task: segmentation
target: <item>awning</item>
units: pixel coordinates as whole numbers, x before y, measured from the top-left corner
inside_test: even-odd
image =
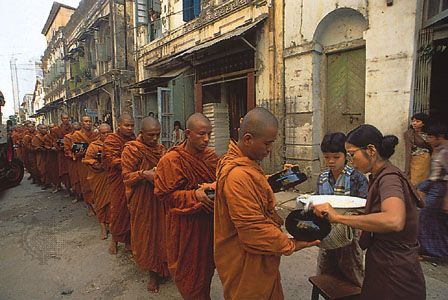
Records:
[[[156,86],[165,82],[178,76],[190,68],[191,67],[187,66],[182,68],[172,70],[168,72],[157,76],[153,76],[145,79],[136,83],[127,86],[127,88],[132,89],[142,88],[152,86]]]
[[[180,58],[201,50],[208,48],[224,41],[229,40],[240,37],[253,29],[266,19],[268,16],[267,14],[263,14],[254,22],[237,28],[218,37],[193,47],[176,56],[176,58]]]

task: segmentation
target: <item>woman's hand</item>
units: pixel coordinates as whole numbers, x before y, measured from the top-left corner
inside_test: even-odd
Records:
[[[316,215],[317,216],[323,218],[325,218],[332,223],[338,222],[338,217],[339,215],[329,203],[322,203],[324,204],[314,205],[311,208]]]

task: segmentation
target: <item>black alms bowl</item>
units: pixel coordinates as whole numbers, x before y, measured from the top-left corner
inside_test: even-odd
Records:
[[[308,241],[321,240],[329,234],[331,230],[331,225],[328,220],[321,218],[317,217],[312,211],[304,212],[302,208],[291,212],[287,217],[285,221],[285,226],[288,232],[297,240],[304,241]]]
[[[305,173],[300,172],[299,167],[295,166],[294,167],[278,172],[272,175],[268,178],[268,182],[272,189],[274,193],[286,190],[306,181],[307,177]]]
[[[87,143],[80,142],[76,142],[72,144],[72,149],[71,147],[72,152],[77,153],[78,153],[84,150],[88,147],[89,144]]]

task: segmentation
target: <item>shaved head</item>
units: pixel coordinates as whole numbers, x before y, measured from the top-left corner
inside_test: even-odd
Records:
[[[107,123],[103,123],[99,125],[98,129],[101,133],[102,129],[103,131],[107,131],[110,132],[111,130],[111,126]]]
[[[78,122],[73,122],[72,125],[73,129],[76,130],[80,130],[81,128],[80,123]]]
[[[249,133],[255,137],[257,137],[265,133],[268,128],[278,128],[278,121],[276,117],[269,111],[261,107],[257,107],[248,112],[241,122],[241,126],[239,132],[239,138],[243,137],[244,135]]]
[[[158,141],[160,137],[161,127],[159,120],[153,117],[146,117],[142,120],[141,125],[140,136],[141,136],[143,143],[151,147],[154,147],[158,145]]]
[[[141,122],[141,131],[145,131],[154,129],[158,128],[159,130],[161,127],[159,120],[153,117],[145,117]]]
[[[186,124],[186,128],[190,130],[194,130],[196,128],[200,125],[211,125],[211,124],[210,120],[201,113],[194,113],[188,118]]]
[[[125,113],[121,115],[118,119],[118,124],[122,124],[124,122],[134,122],[134,119],[132,115],[128,113]]]
[[[258,107],[252,110],[246,114],[241,123],[239,134],[238,146],[244,155],[255,161],[260,161],[266,157],[272,150],[272,146],[278,134],[278,122],[275,116],[266,109]]]

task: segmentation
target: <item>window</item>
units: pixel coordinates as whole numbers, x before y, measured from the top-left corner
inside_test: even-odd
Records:
[[[201,9],[201,0],[183,0],[183,19],[186,23],[187,22],[199,16]]]
[[[428,26],[434,24],[448,17],[448,0],[426,0],[425,5],[425,24],[423,25]]]

